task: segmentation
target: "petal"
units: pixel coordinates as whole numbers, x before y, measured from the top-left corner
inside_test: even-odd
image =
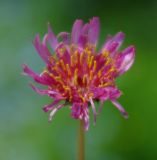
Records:
[[[41,77],[33,71],[25,64],[22,65],[24,73],[24,74],[30,76],[31,77],[37,82],[44,85],[48,85],[49,83],[49,82],[45,80],[45,79]]]
[[[110,36],[106,42],[105,42],[103,46],[102,51],[108,51],[109,52],[111,57],[114,57],[116,53],[116,50],[117,52],[123,42],[125,37],[125,34],[123,32],[119,32],[113,37]]]
[[[100,105],[99,106],[98,113],[99,115],[102,111],[102,109],[104,105],[104,101],[100,100]]]
[[[83,48],[84,48],[87,43],[88,43],[88,39],[87,35],[80,35],[78,42],[78,45]]]
[[[88,42],[88,34],[90,26],[89,23],[86,23],[82,28],[80,36],[78,40],[78,45],[82,48],[84,48]]]
[[[83,110],[84,114],[83,120],[84,122],[84,130],[87,131],[88,131],[89,127],[89,118],[88,107],[86,103],[84,106],[85,109]]]
[[[83,120],[84,120],[84,130],[87,131],[88,131],[89,127],[89,116],[85,116]]]
[[[93,101],[91,97],[90,100],[90,101],[93,112],[94,116],[94,126],[96,124],[96,120],[97,114],[95,106]]]
[[[49,38],[48,34],[44,34],[46,35],[44,37],[41,45],[42,47],[45,52],[45,53],[48,57],[48,59],[51,55],[51,52],[49,50],[47,46],[48,38]]]
[[[65,44],[69,44],[70,42],[70,34],[67,32],[62,32],[58,34],[57,37],[58,38],[62,38],[63,43]]]
[[[70,62],[70,49],[69,45],[65,45],[65,44],[61,42],[56,49],[56,54],[59,59],[63,59],[63,61],[69,64]]]
[[[48,112],[48,111],[53,109],[59,102],[59,100],[54,100],[51,104],[47,105],[44,106],[43,109],[44,112]]]
[[[37,93],[41,95],[45,95],[48,94],[48,90],[43,90],[38,88],[32,84],[31,83],[29,84],[32,89]]]
[[[118,49],[120,47],[124,40],[125,36],[126,35],[122,32],[118,32],[113,38],[113,41],[117,42],[119,44]]]
[[[66,97],[64,97],[58,92],[51,90],[46,89],[48,90],[46,90],[40,89],[36,87],[32,84],[30,84],[31,88],[37,93],[41,95],[47,95],[52,98],[59,101],[62,100],[66,99],[64,98]]]
[[[90,25],[91,24],[87,23],[85,24],[84,25],[82,28],[81,33],[83,35],[88,35],[89,27],[90,29]]]
[[[117,56],[116,61],[116,67],[118,71],[118,76],[123,74],[124,73],[128,70],[129,70],[129,69],[132,65],[134,61],[135,55],[135,47],[133,46],[129,46],[131,47],[126,48],[122,53]]]
[[[128,114],[125,110],[121,105],[120,103],[115,100],[111,100],[111,101],[115,106],[121,113],[124,117],[124,118],[128,118]]]
[[[112,41],[112,37],[113,38],[111,35],[107,35],[107,37],[105,41],[101,50],[104,51],[105,50],[106,51],[108,46],[109,46]]]
[[[120,89],[119,91],[116,87],[108,87],[107,90],[108,90],[109,98],[112,99],[116,99],[120,97],[122,93],[121,93]]]
[[[51,28],[50,23],[48,23],[48,40],[53,50],[55,51],[56,47],[57,47],[58,43],[57,39]]]
[[[80,103],[75,103],[77,102],[73,103],[72,108],[71,107],[72,113],[71,114],[73,118],[78,119],[82,119],[83,115],[83,113],[82,104]]]
[[[54,117],[55,113],[63,107],[65,106],[62,104],[58,106],[51,111],[49,115],[49,122],[51,122],[53,117]]]
[[[120,97],[121,96],[121,92],[115,87],[106,87],[102,88],[96,88],[92,89],[92,91],[94,94],[94,98],[97,99],[98,99],[102,101],[106,101],[108,99],[114,99],[112,98],[116,99]]]
[[[74,24],[73,24],[71,36],[71,41],[72,43],[77,44],[80,36],[81,30],[83,23],[83,21],[81,20],[76,20]]]
[[[41,95],[56,95],[60,94],[56,92],[51,90],[46,90],[40,89],[35,86],[32,84],[30,84],[30,87],[37,93]]]
[[[92,45],[96,45],[97,41],[98,41],[99,33],[99,26],[100,28],[99,18],[98,17],[94,17],[94,18],[90,20],[90,25],[89,23],[90,26],[88,36],[89,43],[94,44]]]
[[[39,35],[36,35],[33,43],[35,48],[36,48],[37,51],[39,55],[43,60],[45,63],[49,63],[49,58],[51,55],[47,47],[46,46],[47,35],[46,34],[42,44],[40,43],[40,39]]]

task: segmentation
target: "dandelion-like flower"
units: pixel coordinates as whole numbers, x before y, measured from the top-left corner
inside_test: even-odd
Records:
[[[43,60],[46,64],[44,71],[39,75],[30,69],[27,65],[23,64],[23,69],[25,74],[33,78],[35,82],[48,87],[45,89],[41,89],[31,84],[32,89],[38,93],[42,95],[47,95],[53,99],[52,103],[44,106],[43,109],[46,112],[50,111],[49,117],[49,121],[51,121],[56,112],[66,106],[70,104],[71,114],[74,119],[78,119],[83,120],[84,124],[84,129],[88,131],[89,125],[89,111],[90,105],[94,115],[94,124],[96,121],[97,112],[93,101],[99,101],[100,105],[99,112],[102,108],[103,104],[106,100],[110,100],[114,105],[122,114],[124,117],[128,117],[127,113],[121,105],[116,100],[121,96],[121,92],[116,86],[115,79],[119,76],[126,72],[132,65],[134,61],[135,51],[134,46],[130,46],[122,51],[118,51],[125,37],[124,33],[120,32],[113,36],[108,36],[106,40],[101,49],[97,53],[96,49],[99,33],[99,17],[94,17],[88,23],[84,24],[82,20],[76,20],[72,28],[71,34],[66,32],[61,32],[56,37],[51,28],[48,24],[48,33],[46,33],[41,43],[39,35],[36,35],[34,42],[34,45],[38,53]],[[48,46],[50,46],[54,52],[52,55]]]

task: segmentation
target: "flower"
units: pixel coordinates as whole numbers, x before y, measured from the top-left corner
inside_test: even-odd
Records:
[[[70,104],[71,115],[74,119],[78,119],[83,120],[85,130],[88,130],[89,126],[89,109],[91,105],[94,116],[94,124],[96,121],[97,112],[93,101],[99,101],[100,105],[99,112],[102,108],[103,104],[106,100],[110,100],[114,105],[122,114],[125,118],[129,115],[127,113],[124,109],[116,100],[121,96],[121,92],[116,86],[115,79],[119,76],[126,72],[132,65],[134,61],[135,51],[134,46],[130,46],[122,51],[118,51],[125,37],[124,33],[120,32],[113,36],[108,36],[106,40],[101,49],[97,53],[96,49],[99,33],[99,17],[94,17],[88,23],[84,24],[82,20],[76,20],[72,28],[71,34],[65,32],[61,32],[56,37],[51,28],[49,23],[48,26],[48,33],[46,33],[41,43],[39,35],[36,35],[34,42],[34,45],[39,55],[43,60],[46,64],[44,71],[39,75],[30,69],[27,65],[23,64],[23,69],[24,73],[34,79],[34,81],[42,85],[47,86],[47,89],[40,89],[35,86],[31,84],[32,89],[39,94],[43,95],[47,95],[53,99],[52,103],[44,106],[43,109],[46,112],[50,111],[49,117],[49,121],[51,121],[57,111],[66,106]],[[51,54],[49,47],[51,47],[54,53],[55,54]]]

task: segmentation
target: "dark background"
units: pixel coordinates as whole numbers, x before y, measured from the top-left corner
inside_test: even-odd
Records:
[[[92,126],[92,117],[90,129],[86,134],[86,160],[153,160],[157,159],[157,77],[157,0],[151,0],[135,1],[131,0],[106,1],[104,0],[80,0],[76,1],[72,0],[67,0],[37,1],[33,0],[21,1],[4,1],[0,0],[0,160],[64,160],[62,159],[72,160],[76,159],[77,153],[77,137],[78,121],[74,120],[70,117],[70,110],[67,108],[60,110],[56,115],[54,120],[50,125],[47,121],[48,115],[42,112],[42,106],[51,102],[51,99],[47,97],[42,97],[33,92],[27,85],[30,79],[21,75],[21,64],[26,63],[37,72],[39,73],[43,70],[44,64],[37,54],[32,44],[35,34],[39,32],[42,37],[47,31],[47,22],[51,23],[56,34],[61,31],[70,31],[73,23],[76,19],[83,19],[86,23],[92,16],[99,16],[101,23],[101,30],[99,48],[108,34],[114,34],[119,31],[126,32],[126,40],[122,48],[126,47],[131,44],[136,45],[136,57],[135,62],[131,70],[117,80],[117,84],[124,94],[119,100],[129,113],[131,117],[127,120],[124,119],[110,102],[106,103],[101,114],[98,118],[96,126]]]

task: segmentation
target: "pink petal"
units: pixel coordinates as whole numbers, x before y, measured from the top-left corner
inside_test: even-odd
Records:
[[[75,103],[77,102],[73,103],[72,108],[71,107],[72,113],[71,114],[73,118],[78,119],[82,119],[83,115],[83,111],[82,104],[80,103]]]
[[[88,35],[88,39],[90,44],[96,45],[96,44],[98,40],[99,34],[99,30],[100,26],[99,19],[98,17],[94,17],[94,18],[90,20],[90,25],[89,23],[90,26]]]
[[[88,42],[88,34],[90,26],[89,23],[86,23],[82,28],[78,41],[78,43],[79,47],[84,48]]]
[[[62,104],[58,106],[51,111],[49,115],[49,122],[51,122],[53,117],[54,117],[55,113],[59,110],[65,105]]]
[[[48,94],[48,90],[43,90],[38,88],[32,84],[31,83],[29,84],[32,89],[37,93],[41,95],[45,95]]]
[[[122,32],[118,32],[113,38],[113,41],[117,42],[118,44],[119,42],[119,46],[117,47],[120,47],[124,40],[125,36],[126,35]]]
[[[84,25],[82,28],[81,33],[83,35],[88,35],[89,27],[90,29],[90,25],[91,24],[87,23],[85,24]]]
[[[94,116],[94,126],[96,124],[96,120],[97,114],[95,106],[93,101],[91,97],[90,100],[90,101],[93,112]]]
[[[50,23],[48,23],[48,40],[53,50],[55,51],[56,47],[57,47],[58,43],[57,39],[51,28]]]
[[[89,118],[88,107],[89,106],[85,105],[84,106],[85,109],[83,110],[84,114],[83,121],[84,119],[84,130],[87,131],[88,131],[89,127]]]
[[[48,111],[53,109],[59,102],[59,100],[54,100],[51,104],[47,105],[44,106],[43,109],[44,112],[48,112]]]
[[[118,71],[118,76],[123,74],[124,73],[128,70],[129,70],[132,65],[134,61],[135,55],[135,50],[134,46],[131,46],[127,48],[120,54],[118,56],[116,59],[116,67]]]
[[[62,38],[63,43],[65,44],[69,44],[70,42],[70,34],[67,32],[62,32],[58,34],[57,37],[58,38]]]
[[[115,100],[111,100],[111,101],[115,106],[121,113],[124,117],[124,118],[128,118],[128,114],[125,110],[120,104],[120,103]]]
[[[78,42],[78,45],[83,48],[84,48],[87,43],[88,43],[88,39],[87,35],[80,35]]]
[[[112,98],[116,99],[120,97],[121,93],[116,87],[107,87],[103,88],[96,88],[91,91],[94,93],[94,98],[98,99],[102,101],[106,101],[108,99],[114,99]]]
[[[24,74],[30,76],[31,77],[37,82],[44,85],[49,85],[49,81],[48,83],[44,78],[41,77],[33,71],[25,64],[22,65],[24,73]]]
[[[120,90],[115,87],[107,87],[107,89],[109,93],[109,99],[116,99],[120,97],[122,93],[121,92]]]
[[[32,84],[30,84],[30,87],[37,93],[41,95],[46,95],[44,94],[51,95],[57,95],[58,93],[54,91],[49,90],[45,90],[37,88],[37,87]]]
[[[98,114],[100,114],[102,111],[102,109],[104,105],[104,101],[100,101],[100,105],[98,110]]]
[[[37,93],[41,95],[47,95],[52,98],[59,101],[62,100],[66,99],[64,98],[66,97],[64,97],[58,92],[51,90],[46,89],[48,90],[46,90],[40,89],[31,84],[30,83],[31,88]]]
[[[123,42],[125,37],[125,34],[123,32],[119,32],[113,37],[110,36],[104,44],[102,50],[102,51],[106,51],[110,52],[110,56],[112,57],[115,56],[116,52],[116,50],[117,52]]]
[[[89,127],[89,116],[85,116],[84,119],[84,130],[87,131],[88,131]]]
[[[45,37],[43,41],[43,44],[40,43],[40,39],[39,35],[36,35],[33,43],[39,55],[43,60],[45,63],[49,63],[49,58],[51,55],[51,54],[46,46],[46,44],[47,34]]]
[[[83,24],[83,21],[81,20],[76,20],[74,24],[73,24],[71,36],[71,42],[75,44],[77,44],[81,33],[81,29]]]

